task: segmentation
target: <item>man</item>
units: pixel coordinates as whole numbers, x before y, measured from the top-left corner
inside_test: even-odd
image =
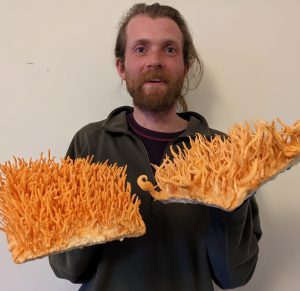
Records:
[[[67,154],[73,158],[94,155],[95,162],[108,160],[121,166],[128,164],[127,176],[132,185],[132,192],[137,193],[141,201],[140,211],[147,228],[145,236],[88,247],[50,256],[50,263],[56,275],[76,283],[82,283],[80,290],[103,291],[213,291],[213,282],[226,289],[238,287],[248,282],[254,272],[258,255],[258,241],[261,235],[257,206],[254,198],[250,198],[236,210],[230,213],[207,206],[187,204],[171,204],[165,205],[153,200],[150,195],[141,191],[136,184],[137,177],[141,174],[146,174],[153,183],[154,177],[150,163],[159,164],[168,152],[170,145],[181,145],[183,141],[188,142],[188,137],[200,133],[209,137],[221,133],[209,128],[204,118],[195,112],[177,113],[177,106],[186,109],[185,102],[181,94],[184,82],[192,66],[196,64],[202,74],[202,64],[195,49],[189,32],[184,20],[177,10],[168,6],[137,4],[132,7],[121,23],[115,50],[117,70],[133,99],[133,107],[123,107],[115,109],[106,120],[87,125],[76,134],[70,146]]]

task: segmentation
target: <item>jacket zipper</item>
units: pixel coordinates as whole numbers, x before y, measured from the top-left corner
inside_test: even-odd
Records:
[[[141,140],[136,136],[130,133],[128,133],[139,145],[143,150],[147,158],[149,171],[149,175],[151,178],[151,182],[153,183],[155,182],[155,178],[154,177],[152,168],[149,156],[147,151],[146,148]]]

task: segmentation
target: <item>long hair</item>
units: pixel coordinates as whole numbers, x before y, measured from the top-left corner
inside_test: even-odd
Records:
[[[126,37],[126,29],[129,22],[133,17],[140,15],[144,15],[152,18],[165,17],[169,18],[176,22],[182,33],[183,37],[183,54],[184,62],[191,73],[192,69],[194,73],[192,74],[191,78],[198,76],[198,81],[193,89],[197,88],[201,81],[203,74],[204,69],[204,65],[202,60],[199,55],[194,45],[192,37],[189,29],[187,23],[179,11],[172,7],[166,5],[162,5],[158,3],[148,5],[144,3],[139,3],[132,6],[121,20],[115,46],[115,57],[124,63],[125,59]],[[187,87],[184,93],[178,96],[177,103],[178,109],[181,111],[187,111],[188,107],[186,101],[184,97],[190,88],[190,82],[188,74],[187,77]]]

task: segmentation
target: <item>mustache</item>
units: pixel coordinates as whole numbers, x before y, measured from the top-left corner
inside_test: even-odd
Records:
[[[167,84],[172,83],[172,79],[169,75],[169,74],[163,71],[159,70],[154,70],[152,71],[146,72],[142,74],[137,78],[136,83],[137,86],[135,87],[139,88],[146,82],[157,80],[163,81],[167,83]]]

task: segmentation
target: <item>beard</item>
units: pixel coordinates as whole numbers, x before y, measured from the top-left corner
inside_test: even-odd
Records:
[[[127,72],[126,77],[126,85],[127,89],[133,100],[133,104],[141,110],[146,112],[159,113],[167,112],[173,108],[181,94],[182,89],[184,81],[184,74],[176,78],[172,78],[168,73],[162,70],[153,70],[142,74],[137,77],[132,77]],[[159,80],[165,83],[156,87],[154,83],[153,86],[145,87],[144,83],[153,81],[154,80]]]

